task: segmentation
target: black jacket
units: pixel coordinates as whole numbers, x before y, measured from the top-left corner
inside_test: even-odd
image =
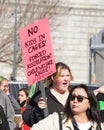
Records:
[[[104,94],[100,93],[98,95],[97,93],[97,97],[96,95],[98,101],[98,105],[100,112],[101,117],[101,121],[104,122]]]
[[[0,130],[10,130],[9,126],[6,115],[5,114],[3,110],[2,106],[0,106]]]
[[[22,114],[23,119],[26,124],[31,127],[34,123],[36,123],[40,120],[44,118],[44,113],[43,109],[40,109],[37,104],[37,101],[38,103],[40,96],[41,98],[41,91],[38,92],[34,95],[33,96],[30,100],[26,108],[26,109]],[[51,94],[50,89],[48,87],[44,90],[46,91],[47,103],[49,114],[53,113],[54,112],[63,112],[64,110],[64,106],[57,100],[55,96]]]

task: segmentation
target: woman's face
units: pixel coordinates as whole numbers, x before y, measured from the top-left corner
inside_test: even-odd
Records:
[[[18,99],[19,103],[22,103],[24,101],[28,99],[28,98],[25,93],[24,91],[19,91],[18,95]]]
[[[70,106],[73,113],[74,114],[86,113],[86,111],[89,107],[90,108],[88,97],[86,91],[82,88],[76,88],[72,93],[72,95],[70,99]],[[79,96],[79,100],[78,102],[78,98]]]
[[[69,69],[62,69],[62,70],[59,77],[56,79],[53,78],[53,83],[54,89],[55,87],[58,91],[62,92],[65,92],[68,88],[71,80],[71,76],[69,71],[67,70]]]

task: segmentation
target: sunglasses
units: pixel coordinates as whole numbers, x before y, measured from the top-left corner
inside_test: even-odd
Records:
[[[78,102],[82,102],[84,99],[88,99],[89,98],[84,96],[78,95],[79,96],[74,95],[70,95],[69,98],[70,101],[74,101],[76,98]]]

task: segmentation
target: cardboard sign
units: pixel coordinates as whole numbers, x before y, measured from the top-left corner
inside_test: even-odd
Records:
[[[50,35],[48,19],[46,18],[43,19],[34,23],[23,28],[19,31],[20,38],[20,42],[22,50],[24,62],[25,69],[27,77],[28,83],[29,86],[47,77],[52,74],[56,71],[55,62],[53,52],[51,40]]]

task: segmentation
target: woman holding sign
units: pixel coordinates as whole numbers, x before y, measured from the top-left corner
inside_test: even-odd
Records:
[[[30,100],[27,106],[25,111],[24,111],[22,115],[23,117],[24,122],[31,127],[34,123],[38,123],[37,122],[45,117],[44,114],[44,109],[47,107],[50,114],[54,112],[62,112],[64,111],[64,107],[70,91],[70,86],[69,88],[70,82],[73,78],[71,71],[68,65],[65,64],[61,62],[60,62],[56,64],[56,72],[52,75],[47,78],[46,82],[48,85],[45,90],[46,91],[46,95],[47,105],[45,102],[43,98],[42,96],[41,98],[41,91],[39,91],[35,94],[33,96]]]

